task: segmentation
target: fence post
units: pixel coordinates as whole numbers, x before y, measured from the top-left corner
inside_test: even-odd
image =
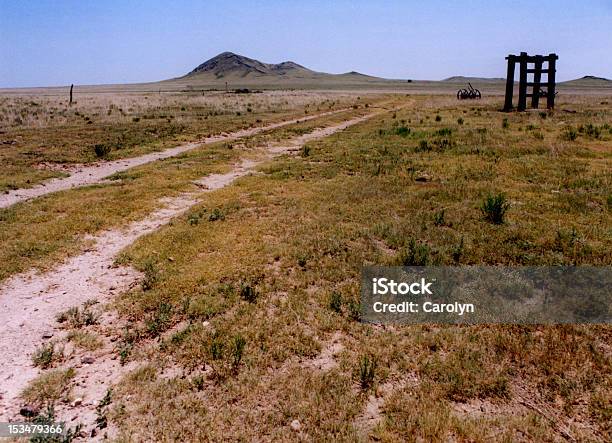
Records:
[[[69,105],[72,105],[73,101],[73,86],[75,85],[71,84],[70,90],[70,94]]]
[[[535,61],[534,68],[534,74],[532,94],[532,108],[537,109],[539,105],[539,96],[541,84],[541,78],[543,61],[543,57],[537,56]]]
[[[507,112],[511,111],[513,107],[513,95],[514,83],[515,67],[516,59],[514,55],[509,55],[506,59],[508,60],[507,75],[506,87],[505,94],[505,102],[503,110]]]
[[[551,53],[548,57],[548,70],[547,101],[547,109],[554,109],[555,94],[556,62],[558,58],[557,54]]]
[[[519,62],[520,66],[519,81],[519,90],[518,111],[526,111],[527,79],[527,57],[528,57],[526,52],[521,52]]]

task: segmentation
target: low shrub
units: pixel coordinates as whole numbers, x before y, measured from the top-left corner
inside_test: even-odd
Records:
[[[101,144],[95,144],[93,148],[95,153],[96,157],[101,158],[108,156],[112,149],[109,145]]]
[[[481,206],[481,210],[484,215],[486,220],[494,224],[503,224],[505,215],[510,207],[510,203],[506,199],[505,195],[502,193],[498,193],[500,194],[494,195],[490,194],[486,197]]]

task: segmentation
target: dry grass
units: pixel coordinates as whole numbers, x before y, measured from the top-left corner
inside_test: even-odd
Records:
[[[223,132],[228,132],[316,112],[340,108],[354,104],[357,96],[341,93],[328,95],[299,92],[267,92],[259,94],[228,94],[216,92],[201,93],[141,94],[80,94],[73,105],[69,106],[65,96],[5,95],[0,97],[0,191],[28,187],[49,178],[62,176],[64,167],[106,159],[110,160],[129,157],[163,149]]]
[[[500,114],[496,99],[464,104],[445,97],[396,97],[396,104],[410,104],[325,139],[310,142],[300,156],[279,158],[259,168],[261,173],[239,179],[235,185],[208,194],[191,212],[137,242],[118,257],[148,274],[148,283],[118,298],[115,308],[131,328],[124,334],[141,368],[126,377],[114,391],[109,418],[127,440],[254,440],[511,441],[610,440],[610,326],[374,326],[358,322],[360,268],[365,264],[395,264],[409,260],[433,264],[504,264],[509,265],[612,264],[611,112],[598,98],[561,100],[555,113]],[[1,241],[15,250],[26,243],[10,240],[22,229],[35,238],[32,249],[47,237],[49,248],[16,266],[18,254],[5,254],[4,276],[69,251],[75,235],[125,223],[148,212],[160,196],[177,194],[194,178],[222,169],[260,143],[309,129],[298,126],[255,138],[230,150],[223,144],[123,173],[117,183],[59,194],[3,212],[6,227]],[[502,223],[490,223],[480,210],[487,195],[505,194],[510,204]],[[180,375],[165,377],[158,368],[171,363]],[[323,354],[335,362],[321,367],[312,363]],[[85,215],[75,202],[94,208]],[[224,217],[199,217],[206,210]],[[377,364],[364,371],[364,359]],[[574,127],[576,138],[566,135]]]
[[[195,189],[193,181],[212,173],[225,172],[242,157],[248,156],[255,146],[272,141],[280,140],[310,131],[319,125],[339,121],[364,110],[362,109],[324,117],[281,128],[231,143],[217,143],[187,152],[177,157],[131,169],[114,175],[108,183],[61,192],[0,210],[0,280],[35,266],[42,267],[49,266],[84,245],[83,237],[107,228],[116,227],[141,218],[160,205],[160,198],[175,196],[182,192]]]
[[[74,369],[54,369],[43,373],[31,382],[22,394],[23,399],[28,402],[41,406],[46,405],[50,405],[61,400],[68,400],[70,380],[74,377],[75,373]]]
[[[183,377],[165,379],[149,366],[146,378],[126,379],[115,396],[116,422],[128,438],[157,439],[176,434],[183,439],[353,440],[372,438],[384,440],[538,441],[571,438],[603,441],[609,438],[609,403],[601,400],[610,396],[610,328],[605,326],[512,327],[508,326],[441,327],[430,325],[380,328],[355,321],[355,307],[358,303],[360,266],[368,263],[393,264],[403,261],[417,247],[422,261],[437,264],[611,264],[610,111],[597,101],[560,103],[556,114],[499,114],[493,101],[464,105],[441,97],[376,119],[309,145],[309,156],[281,158],[261,168],[263,175],[240,179],[236,186],[211,193],[197,210],[224,208],[224,219],[191,225],[188,215],[138,242],[121,257],[141,268],[153,262],[158,275],[153,286],[124,295],[118,304],[121,314],[132,322],[134,337],[151,337],[146,320],[158,318],[163,309],[164,325],[156,334],[183,320],[189,325],[160,344],[157,354],[182,368]],[[503,192],[511,203],[503,224],[490,223],[481,213],[482,202],[489,193]],[[370,395],[383,385],[388,386],[377,421],[365,432],[359,425]],[[343,349],[332,369],[320,370],[308,363],[324,353],[331,337],[340,334]],[[231,342],[239,335],[246,343],[240,366],[231,372],[218,370],[232,366]],[[589,123],[602,129],[597,138],[582,131],[574,142],[564,139],[567,126],[586,128]],[[377,365],[364,391],[362,367],[365,355]],[[258,293],[255,302],[240,297],[245,281]],[[341,299],[329,305],[333,292]],[[160,403],[165,405],[163,412],[153,412]],[[299,431],[289,426],[299,420]]]
[[[75,346],[85,350],[92,351],[96,350],[102,347],[103,343],[101,339],[94,333],[85,331],[74,330],[69,332],[66,338],[69,342],[74,343]]]

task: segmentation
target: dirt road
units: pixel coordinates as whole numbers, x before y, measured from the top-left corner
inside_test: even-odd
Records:
[[[158,160],[172,157],[204,145],[222,141],[230,141],[293,124],[347,111],[347,109],[331,111],[271,124],[264,126],[245,129],[226,134],[215,135],[196,142],[192,142],[162,151],[151,153],[136,157],[112,161],[95,163],[91,165],[82,166],[70,173],[69,177],[52,179],[31,188],[12,190],[5,194],[0,194],[0,208],[5,208],[17,203],[55,192],[98,183],[115,173],[120,172]]]
[[[0,352],[3,357],[3,363],[0,367],[0,421],[15,419],[22,404],[19,396],[29,381],[35,378],[40,371],[32,365],[32,355],[44,341],[64,339],[65,333],[56,321],[57,314],[91,299],[103,304],[140,281],[142,276],[131,267],[114,266],[114,258],[124,248],[140,237],[152,232],[187,210],[208,192],[230,185],[234,180],[247,174],[259,164],[277,155],[297,150],[309,140],[328,136],[372,117],[374,113],[369,115],[352,119],[302,135],[277,146],[268,146],[260,150],[257,158],[237,165],[230,173],[207,176],[197,182],[201,187],[199,191],[184,194],[176,198],[162,200],[165,207],[154,212],[144,219],[131,224],[124,229],[106,231],[91,240],[93,244],[84,254],[69,258],[66,262],[43,274],[38,274],[33,271],[12,277],[0,287],[0,322],[3,326],[0,335]],[[73,397],[81,400],[73,404],[63,405],[57,409],[62,420],[84,423],[87,430],[91,429],[95,421],[95,407],[107,388],[132,367],[119,365],[115,346],[108,337],[114,335],[110,333],[103,337],[104,345],[92,355],[75,349],[67,359],[62,362],[61,367],[75,367],[77,375],[74,382]],[[102,316],[101,322],[112,322],[112,316]]]

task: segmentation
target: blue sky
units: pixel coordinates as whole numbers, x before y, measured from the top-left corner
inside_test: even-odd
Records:
[[[64,1],[60,0],[16,1],[0,0],[0,87],[140,82],[164,79],[182,75],[208,58],[227,50],[268,62],[294,61],[315,70],[338,73],[352,70],[388,78],[439,79],[454,75],[505,76],[505,55],[523,50],[532,53],[559,53],[558,76],[562,81],[588,74],[612,78],[612,0],[553,1],[549,0],[381,1],[342,0],[328,1],[211,1],[178,0],[170,1]]]

